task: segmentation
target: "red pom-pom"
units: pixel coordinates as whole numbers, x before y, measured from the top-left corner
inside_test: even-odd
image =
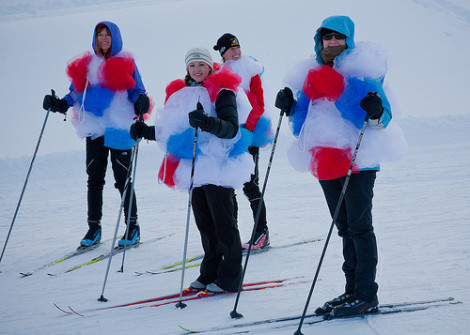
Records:
[[[173,81],[168,84],[165,90],[166,95],[165,102],[164,101],[165,105],[167,101],[171,95],[185,87],[185,83],[183,79],[178,79]]]
[[[252,106],[252,109],[247,119],[245,126],[250,132],[254,130],[259,119],[264,112],[264,100],[262,84],[261,79],[259,75],[256,75],[252,77],[250,84],[250,90],[245,92]]]
[[[228,67],[224,67],[218,72],[207,77],[203,84],[209,93],[210,99],[214,103],[221,89],[226,89],[234,91],[237,91],[238,87],[243,79],[239,75],[232,72]]]
[[[343,76],[337,72],[332,67],[325,65],[319,66],[309,71],[305,80],[303,87],[303,91],[310,100],[325,98],[330,101],[334,101],[338,99],[344,91],[345,85]]]
[[[101,74],[102,87],[107,88],[113,91],[125,91],[130,89],[134,87],[136,83],[133,77],[135,70],[135,64],[133,58],[128,55],[123,56],[125,57],[111,57],[105,61]]]
[[[76,92],[83,92],[85,88],[87,80],[88,65],[91,62],[92,56],[90,52],[88,52],[83,55],[78,56],[69,62],[66,71],[67,76],[69,77]]]
[[[252,107],[252,109],[249,115],[245,124],[245,128],[252,132],[255,128],[256,124],[261,116],[263,112],[260,107],[258,103],[258,101],[256,95],[250,91],[246,91],[246,94],[250,103]]]
[[[221,68],[221,64],[216,62],[213,62],[213,68],[214,72],[218,72]]]
[[[312,156],[310,166],[310,170],[314,176],[320,180],[329,180],[341,177],[346,176],[350,167],[352,159],[352,154],[350,149],[342,149],[318,146],[309,150]],[[352,173],[358,173],[359,171],[358,167],[354,163]]]
[[[167,153],[165,156],[160,168],[158,175],[158,178],[159,182],[162,182],[166,185],[171,188],[175,188],[175,184],[173,178],[175,171],[179,164],[179,159],[170,153]]]

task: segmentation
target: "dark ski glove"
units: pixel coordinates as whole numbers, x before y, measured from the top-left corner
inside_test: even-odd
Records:
[[[380,118],[382,116],[384,108],[383,109],[382,103],[382,99],[377,94],[377,92],[369,92],[367,96],[362,99],[360,103],[361,108],[366,111],[368,118],[372,120],[376,120]]]
[[[292,90],[288,87],[285,87],[279,91],[276,97],[275,103],[275,107],[281,109],[281,113],[285,114],[286,116],[290,116],[292,106],[294,102],[293,94]]]
[[[190,126],[194,128],[199,128],[203,129],[206,124],[208,120],[208,116],[206,115],[202,106],[198,101],[197,108],[197,109],[193,111],[188,114]]]
[[[142,94],[141,93],[134,104],[134,108],[136,116],[137,115],[144,114],[148,112],[150,107],[150,101],[147,95]]]
[[[43,109],[48,110],[50,109],[53,112],[58,112],[64,114],[66,113],[69,107],[67,101],[64,99],[60,99],[54,94],[52,95],[45,95],[43,102]]]
[[[130,132],[130,134],[131,138],[135,140],[138,139],[143,138],[149,140],[155,140],[155,127],[153,126],[149,126],[143,122],[142,121],[138,121],[131,125]]]

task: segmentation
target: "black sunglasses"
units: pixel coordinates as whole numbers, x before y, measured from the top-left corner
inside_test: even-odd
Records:
[[[326,34],[322,37],[324,41],[325,40],[331,40],[334,36],[336,40],[342,40],[346,39],[346,36],[342,34],[334,33],[330,33]]]

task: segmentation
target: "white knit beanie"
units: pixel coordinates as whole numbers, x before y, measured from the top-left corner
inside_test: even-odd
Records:
[[[186,67],[188,67],[189,63],[196,61],[200,61],[203,62],[207,64],[213,69],[213,61],[211,56],[208,50],[204,48],[198,47],[194,47],[196,48],[191,48],[186,54],[185,59]]]

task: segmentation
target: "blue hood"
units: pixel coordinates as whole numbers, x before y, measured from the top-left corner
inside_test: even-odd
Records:
[[[333,30],[346,36],[346,43],[349,51],[355,47],[354,38],[354,22],[347,16],[330,16],[323,21],[321,25],[317,30],[314,38],[315,42],[315,46],[316,58],[319,63],[323,64],[320,54],[323,49],[323,43],[321,37],[321,29],[325,28]]]
[[[118,26],[115,24],[111,22],[107,21],[103,21],[98,23],[95,27],[93,34],[92,48],[95,50],[95,41],[96,29],[98,26],[103,24],[107,26],[111,33],[112,39],[111,56],[114,56],[119,53],[122,49],[122,40],[120,31]]]

